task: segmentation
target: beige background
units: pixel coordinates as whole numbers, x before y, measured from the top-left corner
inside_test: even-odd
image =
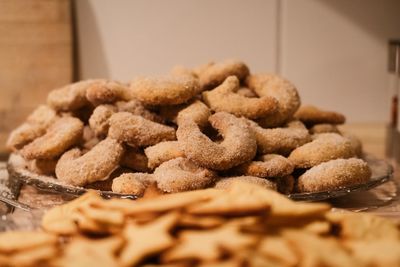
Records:
[[[81,67],[80,72],[82,78],[104,77],[127,80],[138,74],[163,73],[176,64],[194,66],[214,59],[237,58],[246,61],[254,72],[261,71],[278,72],[290,79],[298,86],[304,103],[314,103],[326,108],[340,110],[348,116],[350,122],[380,122],[387,119],[387,88],[388,78],[386,73],[387,51],[387,38],[392,37],[400,37],[400,1],[396,0],[192,0],[117,0],[112,2],[105,0],[78,0],[77,4],[78,26]]]

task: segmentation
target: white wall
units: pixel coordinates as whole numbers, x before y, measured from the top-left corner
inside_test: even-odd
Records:
[[[282,13],[282,74],[292,80],[300,89],[303,102],[310,103],[316,103],[327,108],[340,110],[349,115],[351,121],[384,121],[389,114],[387,96],[388,81],[387,72],[387,39],[391,37],[400,37],[400,0],[283,0]]]
[[[396,0],[251,0],[247,1],[233,0],[117,0],[113,1],[101,0],[77,0],[78,34],[81,78],[105,77],[123,80],[128,80],[139,74],[163,73],[176,64],[192,66],[214,60],[229,58],[239,58],[248,63],[252,71],[271,71],[280,72],[298,86],[304,103],[311,103],[344,112],[348,116],[349,121],[366,122],[384,121],[387,116],[386,100],[387,78],[386,72],[387,50],[386,42],[389,37],[400,37],[400,1]]]
[[[242,0],[167,0],[116,0],[111,4],[109,0],[77,0],[78,27],[81,59],[81,73],[83,78],[99,76],[111,77],[117,79],[129,80],[135,75],[164,73],[177,64],[192,66],[206,63],[211,60],[218,60],[232,57],[244,60],[255,70],[274,69],[275,65],[276,45],[276,23],[277,19],[276,6],[277,0],[253,0],[244,5]]]

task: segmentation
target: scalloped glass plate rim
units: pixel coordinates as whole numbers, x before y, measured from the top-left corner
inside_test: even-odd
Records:
[[[364,159],[367,161],[373,173],[371,179],[366,183],[345,187],[338,188],[334,190],[317,192],[301,193],[295,193],[287,195],[290,198],[294,200],[313,201],[318,201],[331,198],[339,197],[354,192],[361,191],[365,191],[384,183],[390,179],[393,175],[393,167],[386,161],[367,154]],[[32,172],[27,169],[25,160],[18,154],[12,153],[9,158],[7,165],[7,168],[10,175],[10,178],[35,187],[44,191],[68,194],[79,196],[90,190],[86,188],[68,185],[61,182],[50,176],[40,175]],[[106,198],[111,198],[115,197],[124,198],[137,199],[138,195],[126,194],[121,194],[110,191],[100,191],[99,189],[101,195]]]

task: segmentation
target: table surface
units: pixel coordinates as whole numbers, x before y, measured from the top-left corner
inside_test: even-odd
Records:
[[[395,162],[388,159],[393,165],[395,170],[393,179],[386,183],[368,191],[357,192],[341,197],[327,201],[336,209],[344,209],[359,212],[368,212],[398,220],[400,220],[400,168]],[[342,129],[355,134],[363,141],[364,151],[372,154],[380,158],[384,158],[384,150],[385,128],[383,124],[350,124],[342,127]],[[71,199],[71,197],[54,193],[42,192],[30,186],[23,186],[20,193],[19,201],[37,209],[39,216],[45,210],[55,205],[61,204]],[[12,216],[26,228],[34,227],[38,222],[38,218],[32,219],[32,214],[21,210],[15,210]],[[0,163],[0,170],[5,167],[5,163]]]

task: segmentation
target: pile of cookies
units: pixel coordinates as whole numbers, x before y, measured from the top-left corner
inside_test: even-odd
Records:
[[[123,266],[205,266],[254,267],[258,266],[307,267],[371,267],[393,267],[400,266],[400,227],[390,220],[366,214],[352,213],[332,213],[328,204],[294,202],[278,193],[247,182],[233,182],[222,194],[220,189],[207,189],[173,194],[151,195],[136,201],[120,199],[104,200],[92,191],[69,203],[55,207],[46,213],[42,221],[43,232],[10,232],[0,234],[0,266],[56,266],[61,267],[74,266]]]
[[[148,186],[156,184],[160,191],[170,193],[213,187],[222,188],[237,180],[242,180],[277,190],[282,193],[325,191],[367,182],[372,173],[362,158],[361,142],[355,137],[341,132],[336,126],[345,122],[345,117],[337,112],[325,111],[312,106],[301,106],[299,94],[294,85],[285,79],[273,74],[252,74],[242,61],[228,60],[220,63],[211,63],[192,69],[176,66],[168,75],[160,76],[138,77],[128,84],[105,80],[89,80],[79,82],[51,91],[48,96],[46,105],[39,106],[9,137],[7,145],[13,152],[21,155],[27,161],[27,168],[35,173],[53,176],[63,183],[71,185],[113,191],[119,193],[143,195]]]

